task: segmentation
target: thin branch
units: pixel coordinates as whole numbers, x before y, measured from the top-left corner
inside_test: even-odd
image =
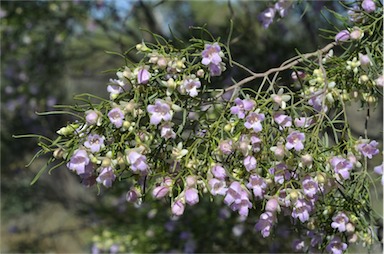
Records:
[[[299,60],[297,55],[296,56],[286,61],[279,67],[273,68],[268,70],[268,71],[261,73],[255,73],[251,76],[247,77],[233,85],[223,90],[224,91],[216,96],[219,97],[224,93],[230,91],[258,78],[260,78],[268,76],[273,73],[278,72],[289,69],[293,67],[307,59],[329,51],[329,50],[333,48],[336,44],[337,43],[333,42],[321,49],[311,53],[307,53],[300,56]],[[237,66],[241,67],[241,65],[236,63]],[[246,69],[246,71],[250,72],[250,71]]]

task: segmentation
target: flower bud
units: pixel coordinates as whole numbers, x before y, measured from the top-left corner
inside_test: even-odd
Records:
[[[320,172],[318,172],[317,175],[317,182],[321,184],[324,184],[326,181],[326,177],[324,173]]]
[[[280,206],[278,202],[275,198],[273,198],[269,200],[268,199],[265,210],[270,212],[274,213],[277,212],[275,211],[280,212]]]
[[[111,165],[111,161],[110,158],[104,158],[102,161],[101,167],[109,167]]]
[[[349,40],[350,38],[350,34],[348,30],[343,30],[339,32],[335,37],[335,41],[338,42],[344,42]]]
[[[351,223],[347,223],[346,226],[346,232],[350,234],[355,232],[355,226]]]
[[[184,203],[180,200],[176,200],[172,205],[171,209],[173,214],[177,216],[181,216],[184,213],[185,207]]]
[[[126,200],[129,202],[133,203],[137,201],[139,197],[139,195],[136,189],[134,188],[130,188],[132,189],[128,191],[126,195]]]
[[[138,71],[137,78],[138,84],[147,84],[149,81],[151,77],[151,73],[150,75],[149,71],[144,68],[143,68]]]
[[[128,129],[131,125],[130,126],[130,122],[126,121],[123,122],[123,127],[124,129]]]
[[[301,156],[301,161],[303,165],[307,166],[312,165],[313,159],[313,158],[310,154],[306,154]]]
[[[227,132],[230,132],[232,129],[232,125],[231,124],[227,124],[224,126],[224,130]]]
[[[192,188],[185,190],[185,199],[187,204],[191,206],[192,206],[198,203],[199,201],[199,197],[197,189],[193,188]]]
[[[168,188],[170,187],[164,186],[157,186],[159,187],[155,187],[152,192],[152,196],[157,199],[160,199],[164,197],[168,194],[170,189]]]
[[[199,69],[196,73],[197,76],[201,78],[204,76],[204,70],[203,69]]]
[[[63,156],[64,150],[62,148],[58,148],[54,150],[53,154],[54,158],[59,159],[61,159]]]
[[[360,28],[356,27],[355,27],[353,31],[350,34],[350,38],[354,40],[359,40],[363,38],[364,34],[362,30]]]
[[[294,190],[292,190],[289,195],[291,201],[296,201],[298,199],[299,195],[298,191]]]
[[[374,12],[376,10],[376,6],[374,1],[372,0],[365,0],[362,2],[362,6],[363,10],[367,12],[368,13]]]
[[[187,176],[186,181],[187,187],[194,187],[196,184],[196,177],[191,175],[189,176]]]
[[[353,234],[349,236],[348,237],[348,242],[351,243],[355,243],[358,239],[358,238],[357,234]]]

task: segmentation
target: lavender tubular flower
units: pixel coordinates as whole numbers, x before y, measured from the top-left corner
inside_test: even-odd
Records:
[[[104,142],[105,138],[96,134],[91,134],[87,137],[87,141],[84,144],[84,146],[90,149],[92,153],[94,153],[99,152],[104,145]]]
[[[252,129],[255,131],[253,132],[258,132],[262,131],[262,127],[261,122],[265,119],[265,115],[261,113],[262,114],[258,114],[257,112],[251,112],[246,118],[246,123],[245,121],[244,126],[248,129]]]
[[[338,214],[332,217],[333,222],[331,223],[331,227],[337,229],[338,229],[339,232],[345,232],[346,230],[346,226],[349,221],[349,220],[345,213],[341,212],[338,213]]]
[[[225,196],[227,192],[226,184],[225,181],[214,178],[211,178],[208,183],[210,192],[213,196],[220,195]]]
[[[373,140],[369,143],[363,143],[358,145],[357,148],[362,155],[367,158],[372,159],[373,156],[379,153],[379,151],[376,147],[378,146],[378,142],[377,142]]]
[[[348,30],[344,30],[340,31],[337,35],[336,33],[335,40],[335,41],[339,43],[340,42],[344,42],[349,40],[350,38],[350,34]]]
[[[67,167],[71,170],[76,171],[76,172],[78,175],[83,174],[85,173],[85,169],[88,164],[89,164],[90,160],[86,151],[81,149],[77,149],[73,154],[70,160],[67,164]]]
[[[121,109],[116,107],[117,108],[113,108],[110,112],[109,110],[108,116],[112,124],[114,124],[116,128],[120,128],[123,124],[124,116],[124,114]]]
[[[150,115],[150,123],[154,125],[158,125],[162,120],[164,121],[168,121],[172,120],[173,112],[170,107],[165,101],[158,99],[156,99],[154,105],[149,105],[147,106],[147,110]]]
[[[261,233],[264,238],[269,236],[274,222],[275,222],[275,218],[274,214],[268,211],[266,212],[261,214],[260,217],[260,218],[255,226],[255,229],[261,232]]]
[[[247,171],[249,172],[254,169],[256,169],[257,164],[256,159],[252,156],[248,156],[244,159],[243,163]]]
[[[372,0],[363,0],[362,4],[361,5],[364,11],[368,12],[366,13],[371,13],[375,11],[376,9],[376,5],[374,1]]]
[[[207,65],[208,65],[212,64],[217,66],[218,65],[222,62],[222,59],[220,55],[221,49],[217,42],[213,44],[205,44],[205,48],[203,52],[202,53],[202,64]]]
[[[236,106],[231,107],[231,113],[237,115],[238,117],[238,118],[242,119],[244,118],[247,111],[252,111],[255,106],[255,102],[252,100],[247,99],[241,100],[240,98],[236,98],[234,101],[236,105]]]
[[[197,189],[194,188],[190,188],[185,191],[185,200],[188,205],[192,206],[198,203],[199,201],[199,197]]]
[[[151,77],[151,75],[147,69],[143,68],[138,71],[137,78],[138,84],[147,84],[149,81]]]
[[[331,158],[330,163],[334,170],[337,175],[340,176],[345,180],[350,178],[350,172],[348,171],[352,170],[353,166],[351,162],[339,156],[336,156]]]
[[[264,179],[258,175],[256,174],[252,174],[254,175],[250,175],[249,181],[247,185],[247,188],[252,189],[255,197],[262,199],[264,196],[267,185]]]
[[[346,250],[348,245],[345,243],[341,242],[341,240],[338,236],[334,236],[328,245],[327,244],[326,251],[330,252],[328,253],[337,254],[342,254],[344,250]]]
[[[99,183],[101,183],[106,187],[110,187],[112,186],[112,182],[116,179],[116,175],[114,173],[112,168],[110,167],[104,167],[101,172],[97,178],[96,177],[96,181]]]
[[[293,131],[292,133],[288,135],[287,139],[286,148],[289,150],[293,149],[292,148],[296,151],[300,151],[304,149],[304,145],[303,143],[305,140],[305,134],[297,131]]]
[[[127,160],[128,160],[130,164],[130,168],[131,168],[133,172],[138,173],[145,175],[148,173],[148,166],[146,162],[146,156],[143,155],[135,151],[132,151],[128,153]]]

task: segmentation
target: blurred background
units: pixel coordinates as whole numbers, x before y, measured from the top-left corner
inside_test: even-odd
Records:
[[[106,84],[110,78],[115,77],[115,72],[104,72],[124,65],[123,59],[106,51],[124,52],[143,40],[152,41],[151,36],[146,29],[170,39],[174,36],[187,42],[191,33],[189,26],[205,26],[216,37],[220,36],[224,42],[229,32],[229,19],[233,20],[234,28],[231,48],[233,57],[239,62],[256,72],[262,72],[281,63],[298,52],[310,52],[325,45],[329,40],[320,36],[319,28],[330,29],[343,26],[324,8],[339,11],[344,9],[335,1],[310,1],[293,5],[284,19],[277,20],[266,30],[260,21],[260,13],[273,4],[266,1],[169,1],[165,0],[151,1],[104,0],[90,1],[1,1],[0,13],[1,31],[1,253],[40,252],[64,253],[139,252],[289,252],[291,241],[273,241],[265,239],[253,231],[257,218],[250,217],[247,221],[240,221],[236,215],[223,206],[211,204],[209,200],[203,200],[192,209],[188,209],[183,217],[178,220],[171,219],[167,203],[145,203],[139,208],[125,201],[126,186],[121,184],[111,190],[102,190],[99,195],[96,188],[86,188],[79,184],[79,178],[64,167],[54,170],[51,175],[44,174],[36,184],[30,186],[31,180],[48,158],[39,158],[29,168],[24,167],[37,151],[36,139],[12,139],[13,134],[35,133],[53,137],[58,129],[72,120],[65,116],[38,116],[35,112],[51,111],[55,104],[73,104],[73,95],[84,92],[96,94],[107,98]],[[382,107],[378,106],[369,126],[370,138],[382,140]],[[365,112],[357,112],[357,107],[350,107],[356,121],[352,125],[357,136],[363,134]],[[288,227],[275,232],[277,239],[287,239],[299,233]],[[373,208],[382,215],[382,191],[379,185],[380,194]],[[230,75],[240,78],[243,74],[235,68]],[[136,62],[138,56],[131,54],[130,59]]]

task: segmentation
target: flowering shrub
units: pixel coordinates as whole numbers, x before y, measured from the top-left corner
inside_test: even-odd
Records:
[[[351,243],[360,242],[369,246],[376,237],[371,225],[372,213],[367,185],[372,181],[368,160],[379,153],[378,142],[365,137],[355,138],[349,129],[346,108],[351,100],[361,101],[363,108],[373,106],[381,99],[382,75],[382,33],[382,8],[377,7],[375,2],[364,0],[359,7],[350,8],[350,26],[331,36],[335,40],[316,52],[299,55],[264,73],[255,73],[235,61],[230,53],[229,40],[226,44],[214,39],[206,40],[205,35],[210,35],[204,28],[195,28],[204,33],[203,38],[192,38],[184,47],[178,48],[155,34],[157,44],[141,43],[134,48],[142,57],[140,63],[131,63],[126,58],[126,65],[116,70],[116,79],[110,79],[107,89],[111,98],[106,99],[87,94],[76,96],[84,105],[68,106],[68,113],[79,118],[56,131],[59,136],[54,140],[39,136],[41,148],[37,155],[53,153],[47,165],[59,161],[51,170],[64,164],[78,175],[84,185],[111,188],[118,182],[125,182],[127,187],[126,201],[139,204],[150,195],[154,199],[170,199],[170,212],[175,216],[182,216],[185,211],[198,203],[203,196],[218,199],[244,219],[254,212],[259,216],[254,228],[264,237],[269,237],[283,216],[289,217],[293,225],[302,228],[302,238],[295,241],[294,250],[299,251],[342,253]],[[226,88],[216,88],[211,85],[213,80],[235,65],[247,71],[250,75]],[[289,6],[280,1],[262,15],[268,19],[265,28],[270,25],[277,10],[282,18]],[[280,73],[286,70],[292,71],[292,81],[283,86],[278,83]],[[240,87],[253,81],[257,89]],[[382,175],[382,165],[374,169]],[[43,168],[33,182],[44,172]],[[342,51],[336,54],[332,48]]]

